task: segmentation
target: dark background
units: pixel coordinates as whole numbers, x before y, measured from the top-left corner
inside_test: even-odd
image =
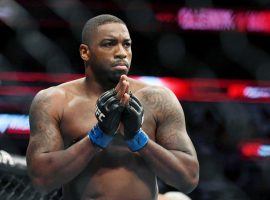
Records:
[[[265,80],[269,80],[270,72],[264,66],[269,64],[269,35],[264,33],[227,31],[188,31],[182,30],[174,19],[168,22],[158,20],[158,16],[165,13],[177,16],[177,12],[181,7],[200,8],[225,8],[240,11],[255,11],[266,10],[270,7],[270,3],[264,0],[234,1],[145,1],[38,1],[31,0],[26,1],[21,0],[15,2],[20,6],[19,13],[14,8],[14,21],[10,27],[4,20],[0,22],[1,45],[0,50],[2,58],[6,63],[1,66],[1,70],[11,70],[45,72],[69,72],[83,73],[84,69],[78,51],[82,26],[90,17],[100,14],[109,13],[117,16],[124,20],[128,25],[133,42],[133,65],[131,74],[162,76],[174,76],[184,78],[199,77]],[[13,4],[9,3],[12,9]],[[33,51],[37,51],[35,56]]]
[[[257,82],[270,80],[270,34],[259,32],[238,32],[233,30],[221,31],[182,30],[176,22],[177,11],[182,7],[197,8],[224,8],[239,11],[270,11],[270,2],[263,0],[231,0],[143,1],[120,1],[52,0],[44,1],[26,0],[5,0],[0,2],[0,73],[9,72],[41,72],[45,74],[84,74],[84,67],[79,55],[80,35],[83,24],[91,17],[100,14],[108,13],[118,16],[127,23],[133,42],[133,57],[131,75],[154,76],[165,76],[189,79],[196,78],[239,80],[250,80]],[[240,151],[240,144],[247,141],[258,141],[269,145],[270,128],[269,124],[270,112],[269,103],[250,103],[244,101],[232,102],[219,100],[218,102],[180,101],[185,113],[188,132],[196,148],[201,168],[200,184],[189,196],[193,199],[213,200],[242,199],[256,199],[265,200],[270,198],[269,189],[270,185],[269,164],[269,157],[251,159],[243,157]],[[33,96],[10,96],[0,95],[0,113],[16,113],[27,114],[29,106]],[[0,139],[0,147],[12,153],[24,155],[28,138],[20,139],[3,135]],[[0,81],[0,86],[10,86],[17,85],[46,87],[59,83],[28,82]],[[159,16],[164,13],[173,16],[168,22],[160,20]],[[160,189],[162,193],[174,189],[160,182]]]

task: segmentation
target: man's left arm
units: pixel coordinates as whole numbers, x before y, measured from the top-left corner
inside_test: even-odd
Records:
[[[197,186],[199,178],[199,165],[195,149],[190,138],[187,133],[185,122],[184,113],[180,104],[177,98],[170,90],[164,88],[156,87],[148,91],[146,90],[143,92],[142,99],[144,106],[148,106],[155,116],[157,126],[156,129],[156,142],[149,140],[145,147],[138,151],[144,159],[152,168],[158,177],[159,177],[166,183],[185,193],[189,193]]]

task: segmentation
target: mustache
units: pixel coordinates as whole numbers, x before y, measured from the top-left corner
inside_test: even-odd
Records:
[[[116,66],[123,65],[129,68],[130,67],[130,63],[129,65],[128,61],[122,60],[118,60],[112,63],[112,67]]]

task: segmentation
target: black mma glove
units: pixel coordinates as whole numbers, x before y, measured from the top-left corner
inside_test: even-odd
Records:
[[[141,128],[143,121],[144,111],[143,107],[140,102],[134,95],[130,94],[130,98],[129,103],[125,108],[123,112],[121,120],[124,126],[124,137],[127,144],[129,148],[133,151],[137,151],[141,149],[147,144],[149,139],[147,135]]]
[[[95,125],[93,129],[88,132],[89,139],[95,144],[100,147],[102,148],[106,148],[112,140],[117,130],[119,125],[122,112],[124,108],[120,103],[119,99],[117,98],[115,89],[110,89],[112,90],[107,91],[101,95],[97,101],[95,115],[98,121],[99,122]]]

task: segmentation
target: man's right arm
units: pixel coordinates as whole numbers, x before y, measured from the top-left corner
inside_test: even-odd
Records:
[[[93,146],[87,135],[81,140],[68,148],[64,149],[63,139],[62,138],[59,125],[63,111],[63,103],[65,96],[64,92],[59,89],[53,88],[49,88],[49,89],[39,92],[33,100],[30,110],[30,129],[31,131],[29,143],[27,151],[27,162],[29,174],[34,185],[40,190],[44,192],[48,192],[59,187],[64,184],[70,181],[80,173],[86,166],[96,152],[100,151],[100,148]]]

